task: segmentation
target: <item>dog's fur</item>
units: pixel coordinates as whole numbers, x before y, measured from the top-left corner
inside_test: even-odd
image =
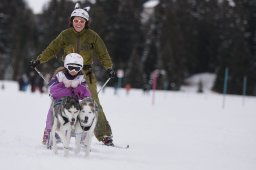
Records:
[[[69,97],[64,97],[59,100],[54,102],[53,105],[53,125],[50,136],[50,144],[52,141],[52,146],[55,153],[57,153],[56,138],[56,133],[60,138],[61,142],[63,143],[64,149],[64,156],[68,155],[71,133],[72,129],[75,129],[76,124],[78,115],[79,115],[81,108],[81,107],[77,98],[71,97],[67,96]]]
[[[76,135],[76,147],[75,152],[78,153],[80,152],[81,146],[81,142],[85,147],[85,156],[88,156],[90,152],[91,145],[91,141],[94,134],[94,130],[97,122],[98,116],[98,108],[95,101],[92,98],[88,97],[80,101],[81,110],[79,116],[78,114],[78,119],[76,123],[75,133]]]

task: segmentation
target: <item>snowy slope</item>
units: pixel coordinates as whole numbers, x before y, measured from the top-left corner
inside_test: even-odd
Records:
[[[75,156],[72,151],[66,159],[61,152],[56,156],[51,150],[47,150],[41,143],[42,135],[45,123],[46,115],[50,102],[50,100],[47,94],[32,94],[28,92],[22,93],[17,91],[17,84],[10,82],[5,82],[6,90],[0,90],[1,113],[0,126],[0,159],[1,169],[8,170],[43,170],[47,169],[64,170],[82,170],[86,169],[93,170],[105,169],[110,170],[197,170],[256,170],[256,128],[255,124],[256,120],[256,98],[251,97],[245,98],[244,106],[242,96],[227,96],[225,109],[222,108],[222,96],[217,94],[208,93],[204,94],[200,94],[180,92],[162,92],[160,91],[156,93],[155,105],[152,106],[152,102],[151,94],[147,95],[143,95],[141,90],[132,90],[130,95],[126,95],[125,91],[121,91],[115,96],[112,88],[107,88],[104,93],[100,94],[101,102],[104,108],[109,121],[112,127],[115,142],[121,144],[129,144],[130,148],[127,150],[116,149],[98,145],[96,139],[93,140],[92,152],[87,159],[82,154]]]

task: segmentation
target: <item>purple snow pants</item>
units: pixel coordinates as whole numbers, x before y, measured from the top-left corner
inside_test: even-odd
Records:
[[[51,114],[53,114],[52,110],[53,104],[53,102],[52,102],[50,107],[48,111],[46,123],[46,129],[50,131],[51,131],[53,124],[53,115]]]

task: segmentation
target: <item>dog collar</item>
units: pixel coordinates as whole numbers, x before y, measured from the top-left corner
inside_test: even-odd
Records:
[[[68,118],[67,118],[63,116],[62,117],[64,121],[64,124],[63,125],[67,124],[69,122]]]
[[[78,118],[79,123],[82,129],[82,130],[87,131],[91,128],[92,125],[91,125],[87,127],[82,126],[80,119]],[[94,122],[94,119],[96,118],[94,118],[92,122]]]
[[[59,99],[54,101],[54,106],[52,107],[54,107],[61,104],[63,100],[64,99]]]

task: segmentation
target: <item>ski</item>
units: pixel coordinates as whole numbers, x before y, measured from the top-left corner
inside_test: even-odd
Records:
[[[119,144],[109,145],[110,146],[106,145],[102,144],[103,143],[98,143],[98,145],[109,147],[112,147],[120,149],[128,149],[129,147],[129,145],[117,145]]]
[[[129,145],[118,145],[114,144],[114,145],[109,146],[112,147],[113,147],[121,149],[128,149],[129,147]]]

